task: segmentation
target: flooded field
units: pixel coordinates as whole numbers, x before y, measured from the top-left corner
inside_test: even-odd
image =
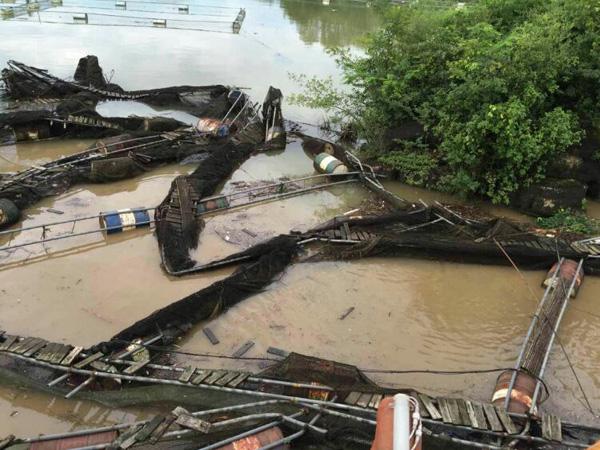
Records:
[[[512,367],[542,292],[540,285],[545,272],[525,272],[522,277],[513,268],[459,264],[399,258],[374,258],[350,262],[301,263],[291,266],[271,286],[209,322],[195,327],[180,345],[185,352],[230,355],[248,339],[256,343],[246,356],[263,357],[269,346],[354,364],[363,369],[428,370],[447,371]],[[328,6],[305,0],[244,1],[247,15],[240,34],[171,30],[93,27],[14,21],[0,23],[0,66],[11,58],[46,69],[61,77],[70,77],[78,57],[95,53],[106,72],[115,69],[114,80],[129,90],[179,84],[222,84],[244,86],[255,101],[261,100],[269,84],[281,88],[285,95],[297,90],[288,73],[339,77],[334,61],[325,49],[330,46],[350,46],[358,53],[361,34],[378,26],[374,12],[361,6],[334,1]],[[0,328],[15,333],[86,346],[102,341],[151,312],[232,274],[233,268],[174,279],[161,270],[157,243],[151,229],[141,229],[117,235],[94,234],[0,254]],[[247,244],[295,229],[305,229],[359,206],[370,194],[358,185],[349,185],[209,217],[194,258],[201,263],[242,250]],[[156,206],[165,196],[174,177],[194,171],[195,164],[169,164],[129,180],[102,185],[81,184],[56,197],[45,199],[24,212],[22,227],[123,208]],[[0,385],[0,437],[10,433],[23,436],[97,426],[148,417],[153,412],[146,409],[113,410],[88,402],[62,399],[31,391]],[[593,406],[600,405],[600,316],[596,313],[600,279],[589,277],[563,319],[560,336]],[[285,150],[255,154],[238,168],[219,190],[229,192],[239,184],[314,174],[312,163],[298,141],[291,141]],[[491,395],[497,374],[441,375],[415,373],[389,374],[370,372],[371,378],[394,387],[412,387],[429,393],[462,396],[487,402]],[[544,407],[568,419],[592,423],[593,417],[582,407],[582,399],[564,354],[555,347],[546,379],[552,394]],[[91,141],[50,141],[0,147],[0,172],[11,172],[86,149]],[[455,201],[459,199],[387,181],[386,188],[411,201]],[[148,114],[147,109],[126,103],[99,105],[98,112],[111,115]],[[284,104],[285,118],[313,123],[320,120],[320,113]],[[213,367],[259,368],[257,362],[225,362],[205,357],[197,360]],[[531,220],[507,209],[481,205],[490,212],[524,220]],[[213,347],[200,329],[208,324],[221,342]],[[39,233],[23,231],[12,242],[40,239]],[[591,202],[589,213],[600,218],[600,206]],[[70,226],[55,226],[52,231],[68,233]],[[98,226],[95,222],[82,225],[81,232]],[[243,6],[230,0],[219,6]],[[163,111],[162,115],[186,119]]]

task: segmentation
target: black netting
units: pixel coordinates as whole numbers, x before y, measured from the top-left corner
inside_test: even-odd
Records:
[[[114,336],[112,340],[120,345],[122,341],[130,341],[137,338],[148,336],[160,331],[167,336],[176,336],[190,329],[194,324],[212,317],[227,308],[250,296],[259,292],[269,284],[289,265],[297,250],[297,239],[290,237],[280,237],[269,247],[271,251],[263,254],[256,261],[240,267],[238,271],[232,275],[153,313]],[[268,249],[264,245],[261,251]]]

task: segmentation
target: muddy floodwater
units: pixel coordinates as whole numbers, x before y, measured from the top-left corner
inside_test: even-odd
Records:
[[[459,264],[399,258],[389,259],[375,258],[349,262],[300,263],[291,266],[265,291],[248,299],[207,323],[221,342],[211,346],[198,325],[179,345],[184,352],[230,355],[248,339],[256,343],[246,356],[263,357],[270,346],[350,363],[365,369],[467,370],[512,367],[541,294],[542,272],[517,273],[513,268]],[[46,20],[0,22],[0,65],[13,58],[68,79],[79,56],[95,54],[114,81],[131,90],[178,84],[226,84],[246,87],[255,101],[261,100],[270,83],[287,94],[298,90],[288,73],[340,77],[327,46],[347,46],[360,53],[360,35],[377,27],[378,21],[372,10],[356,3],[332,0],[329,6],[306,0],[252,0],[241,3],[229,0],[217,3],[220,8],[245,6],[247,13],[240,35],[216,28],[213,32],[56,24],[42,13]],[[39,336],[49,340],[87,346],[105,340],[147,314],[231,274],[232,268],[176,279],[167,276],[161,268],[157,243],[151,229],[141,229],[111,236],[96,234],[0,253],[0,328],[16,334]],[[204,262],[236,252],[255,242],[294,229],[304,229],[359,206],[371,194],[353,184],[210,217],[193,258]],[[92,403],[53,397],[33,391],[0,385],[0,437],[9,433],[26,436],[147,418],[155,409],[112,409]],[[22,227],[123,208],[155,206],[164,198],[174,177],[194,171],[194,163],[167,165],[129,180],[103,185],[78,185],[61,195],[43,200],[24,212]],[[600,313],[598,309],[600,278],[588,278],[564,317],[559,335],[593,407],[600,407]],[[312,163],[298,141],[292,140],[284,151],[256,154],[242,164],[220,189],[226,193],[246,183],[314,174]],[[490,400],[497,374],[455,375],[368,373],[375,380],[396,387],[412,387],[435,394],[458,395],[484,401]],[[552,393],[543,408],[572,420],[592,421],[563,352],[556,346],[545,379]],[[0,147],[0,172],[12,172],[86,149],[89,141],[50,141]],[[411,201],[457,201],[461,200],[388,181],[386,187]],[[108,115],[149,114],[147,107],[124,104],[100,104],[99,113]],[[321,120],[321,113],[285,104],[285,117],[312,124]],[[40,239],[39,231],[15,233],[12,243]],[[514,211],[483,204],[484,208],[497,214],[528,220]],[[235,363],[206,357],[196,359],[204,365],[216,367]],[[236,362],[234,367],[258,369],[258,362]],[[52,233],[69,233],[72,226],[54,225]],[[78,226],[77,231],[91,230],[98,224],[92,221]],[[600,206],[591,202],[590,214],[600,217]],[[166,111],[154,112],[187,121],[185,117]]]

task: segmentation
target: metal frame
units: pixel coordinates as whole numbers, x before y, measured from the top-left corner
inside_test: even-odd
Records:
[[[560,272],[564,259],[561,257],[558,263],[557,268],[550,282],[545,291],[541,301],[539,303],[534,318],[530,324],[525,338],[515,365],[515,369],[513,372],[508,388],[504,404],[504,408],[508,410],[512,397],[512,391],[518,375],[520,371],[521,365],[523,359],[527,344],[532,333],[535,325],[539,319],[539,315],[548,296],[553,287],[554,283]]]

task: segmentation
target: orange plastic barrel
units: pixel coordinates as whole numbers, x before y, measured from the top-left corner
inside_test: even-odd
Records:
[[[579,289],[583,281],[584,275],[583,269],[577,274],[577,271],[579,263],[573,260],[566,259],[562,262],[560,273],[558,277],[562,278],[567,285],[569,286],[576,274],[577,276],[574,286],[573,291],[571,296],[574,298],[576,296]],[[550,284],[553,277],[558,267],[558,263],[555,263],[549,271],[543,282],[543,286],[546,287]]]
[[[600,450],[600,441],[597,442],[591,446],[586,449],[588,450]]]
[[[394,417],[394,397],[385,397],[380,403],[377,413],[376,420],[377,424],[374,439],[372,443],[371,450],[393,450],[394,426],[393,427]],[[415,437],[413,437],[410,442],[410,446],[416,450],[421,450],[422,446],[421,438],[415,446]],[[411,421],[410,430],[412,434],[413,431],[413,425]],[[411,413],[414,412],[411,407]]]
[[[394,407],[393,409],[394,402],[393,397],[387,397],[381,401],[377,411],[376,422],[377,422],[375,436],[370,450],[393,450],[393,429]]]
[[[510,395],[511,399],[509,403],[508,410],[510,412],[523,414],[529,411],[532,403],[532,399],[536,384],[536,379],[524,372],[519,371]],[[496,406],[503,408],[513,374],[513,371],[506,371],[501,373],[497,380],[492,399],[492,403]]]
[[[106,154],[125,149],[128,146],[132,146],[136,145],[136,142],[131,142],[132,136],[128,134],[123,134],[117,136],[105,138],[101,140],[99,140],[92,146],[89,148],[97,148],[101,153]]]
[[[283,433],[279,427],[274,427],[241,439],[240,439],[229,444],[218,448],[217,450],[255,450],[283,439]],[[277,450],[286,450],[290,448],[287,444],[283,444],[274,448]]]

